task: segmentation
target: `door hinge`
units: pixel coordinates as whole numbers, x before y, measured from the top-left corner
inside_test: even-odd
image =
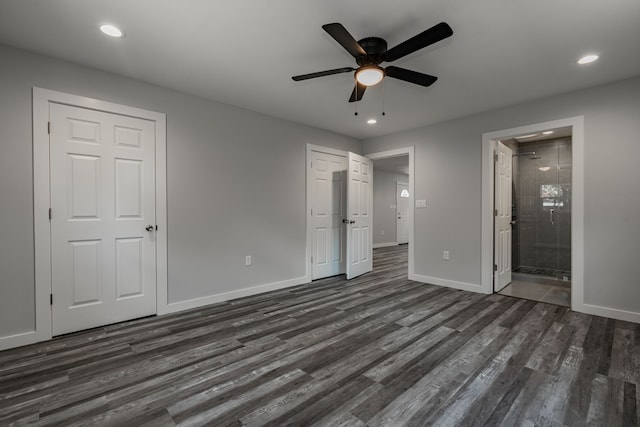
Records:
[[[313,265],[313,256],[311,256],[311,262]]]
[[[50,305],[53,305],[53,295],[54,294],[50,293]]]
[[[49,121],[47,125],[47,131],[49,135],[51,132],[51,122]]]
[[[50,222],[52,218],[52,208],[49,208],[48,211],[48,215]]]
[[[311,216],[313,216],[313,209],[311,209],[310,212],[311,212]]]
[[[496,153],[494,153],[494,162],[497,162],[498,160],[498,154]]]
[[[158,230],[158,226],[156,224],[155,226],[155,230],[157,231]]]
[[[498,268],[497,264],[494,264],[493,269],[494,272],[498,270]]]
[[[494,216],[498,216],[498,210],[496,209],[494,209]]]
[[[311,170],[313,167],[313,163],[311,160],[310,165]]]

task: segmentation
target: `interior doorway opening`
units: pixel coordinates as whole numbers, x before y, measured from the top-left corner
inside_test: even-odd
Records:
[[[571,307],[572,175],[573,170],[572,153],[572,127],[566,126],[512,135],[492,141],[495,148],[494,191],[494,292],[506,295]]]
[[[413,226],[414,210],[414,147],[408,147],[399,149],[367,154],[368,158],[372,159],[374,172],[373,177],[373,234],[374,262],[392,262],[400,255],[408,257],[407,268],[407,278],[413,279]]]

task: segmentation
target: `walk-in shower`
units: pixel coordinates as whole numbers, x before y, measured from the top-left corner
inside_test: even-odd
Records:
[[[571,197],[572,185],[571,181],[572,169],[571,136],[528,142],[512,141],[511,147],[513,151],[512,224],[512,272],[517,273],[531,274],[564,281],[571,281]]]

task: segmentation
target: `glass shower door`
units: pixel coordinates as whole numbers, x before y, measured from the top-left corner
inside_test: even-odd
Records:
[[[536,179],[539,190],[539,197],[536,221],[536,266],[539,274],[560,280],[571,281],[571,175],[572,169],[570,144],[553,142],[552,144],[542,144],[536,148],[537,157],[536,162]]]
[[[519,150],[522,154],[518,157],[519,188],[517,201],[518,247],[518,272],[567,281],[571,281],[571,177],[572,173],[571,138],[541,141],[520,144]]]

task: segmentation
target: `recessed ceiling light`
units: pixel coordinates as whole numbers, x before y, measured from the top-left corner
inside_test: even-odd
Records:
[[[582,57],[577,61],[578,64],[583,65],[591,63],[597,60],[598,60],[599,56],[594,54],[590,54]]]
[[[377,122],[377,120],[373,118],[369,119],[367,121],[368,124],[376,124]]]
[[[551,169],[549,166],[545,166],[543,167],[542,167],[537,168],[541,171],[547,171]]]
[[[121,38],[124,37],[124,33],[118,28],[114,26],[109,24],[105,24],[105,25],[100,26],[100,30],[105,34],[111,37],[117,38]]]
[[[523,135],[515,137],[517,139],[522,139],[534,137],[538,135],[536,132],[535,134],[531,134]]]
[[[544,130],[543,135],[549,135],[554,133],[554,131],[545,131]]]

